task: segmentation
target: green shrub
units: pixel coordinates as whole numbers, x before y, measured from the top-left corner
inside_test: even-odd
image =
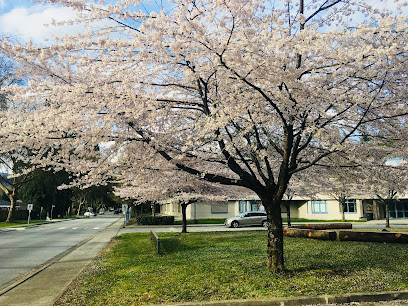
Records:
[[[173,225],[174,223],[174,216],[151,216],[145,215],[147,216],[138,216],[136,220],[137,220],[137,224],[142,225]]]

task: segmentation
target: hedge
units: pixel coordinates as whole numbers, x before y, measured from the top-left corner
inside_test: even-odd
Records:
[[[137,224],[142,225],[170,225],[174,224],[174,216],[150,216],[146,215],[148,216],[138,216],[136,220],[137,220]]]

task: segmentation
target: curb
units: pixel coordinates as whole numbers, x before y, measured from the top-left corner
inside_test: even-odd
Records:
[[[273,298],[269,299],[230,300],[222,301],[194,302],[171,304],[156,304],[161,306],[165,305],[168,306],[172,305],[189,306],[233,306],[237,305],[250,306],[282,306],[287,305],[291,306],[312,305],[320,304],[318,305],[337,304],[346,304],[358,302],[371,302],[392,301],[408,299],[408,291],[389,291],[391,292],[363,293],[358,293],[338,295],[327,295],[304,297]]]

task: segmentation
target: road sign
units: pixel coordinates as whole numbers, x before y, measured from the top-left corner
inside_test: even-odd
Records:
[[[31,216],[31,212],[33,208],[33,204],[27,204],[27,210],[29,211],[28,218],[28,224],[30,224]]]

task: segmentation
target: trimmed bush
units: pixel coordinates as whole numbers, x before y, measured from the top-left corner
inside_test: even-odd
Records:
[[[138,216],[136,220],[137,220],[137,224],[142,225],[173,225],[174,223],[174,216],[151,216],[148,215],[144,216]]]

